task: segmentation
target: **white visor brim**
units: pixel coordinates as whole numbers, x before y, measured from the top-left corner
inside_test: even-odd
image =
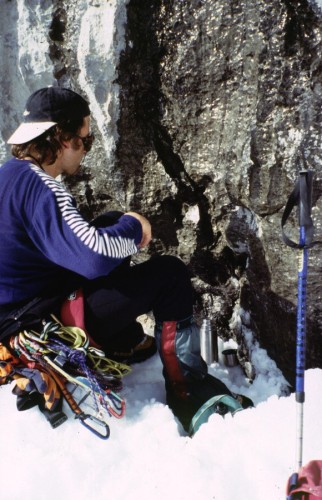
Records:
[[[39,136],[45,132],[53,126],[56,125],[56,122],[31,122],[27,123],[22,123],[10,137],[7,142],[9,144],[22,144],[26,143]]]

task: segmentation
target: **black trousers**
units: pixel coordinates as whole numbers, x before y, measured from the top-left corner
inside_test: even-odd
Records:
[[[91,335],[107,352],[123,350],[129,350],[141,341],[144,333],[141,324],[134,320],[139,316],[153,311],[155,319],[160,321],[184,319],[192,315],[193,294],[189,275],[186,267],[179,259],[172,256],[157,256],[141,264],[131,265],[131,257],[127,259],[111,273],[108,276],[85,282],[83,286],[85,298],[85,318],[86,326]],[[118,211],[112,211],[101,214],[90,223],[96,227],[106,227],[115,223],[123,213]]]
[[[193,315],[193,293],[189,275],[186,265],[179,259],[172,256],[158,256],[140,264],[135,265],[123,264],[108,276],[85,282],[83,287],[85,300],[85,320],[87,329],[96,341],[108,350],[133,347],[137,342],[140,329],[135,322],[136,317],[151,311],[157,321],[178,321]]]

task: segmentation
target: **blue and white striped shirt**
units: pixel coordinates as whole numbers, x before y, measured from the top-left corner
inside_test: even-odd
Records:
[[[84,220],[77,208],[75,200],[62,185],[38,167],[25,160],[12,159],[0,167],[0,304],[12,304],[29,299],[52,287],[56,289],[66,270],[91,279],[108,274],[125,258],[137,252],[142,236],[142,230],[140,222],[132,216],[123,215],[116,224],[105,228],[95,228]]]

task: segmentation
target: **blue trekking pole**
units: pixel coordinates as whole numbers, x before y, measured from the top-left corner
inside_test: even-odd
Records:
[[[300,199],[299,213],[300,227],[299,244],[302,248],[299,257],[298,280],[297,326],[296,343],[296,390],[295,394],[297,410],[297,431],[296,466],[297,471],[302,467],[303,451],[303,435],[304,413],[305,391],[304,383],[305,379],[306,349],[306,308],[307,286],[308,249],[306,246],[306,229],[303,219],[305,216],[303,204]],[[291,478],[291,484],[297,485],[298,474],[294,473]],[[302,176],[308,176],[308,172],[301,171],[300,174],[300,185]],[[292,495],[288,498],[292,499]]]
[[[306,357],[306,307],[307,285],[308,250],[312,245],[319,242],[312,243],[313,233],[313,223],[311,217],[311,205],[312,191],[313,171],[303,170],[299,172],[299,178],[285,208],[282,220],[282,229],[293,207],[297,204],[299,212],[299,243],[297,244],[288,239],[283,230],[283,238],[286,244],[292,247],[300,250],[299,258],[298,277],[298,291],[297,312],[296,335],[296,374],[295,395],[297,407],[297,427],[296,432],[297,436],[296,459],[296,471],[302,467],[303,447],[303,437],[304,405],[305,397],[304,384]],[[298,471],[294,472],[289,480],[287,500],[298,498],[293,496],[292,491],[298,486]]]

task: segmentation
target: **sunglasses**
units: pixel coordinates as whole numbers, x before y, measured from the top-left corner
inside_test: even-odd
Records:
[[[79,138],[82,141],[85,152],[89,152],[91,149],[93,142],[95,138],[93,134],[91,133],[90,132],[87,136],[83,137],[79,135],[75,135],[75,137]]]

